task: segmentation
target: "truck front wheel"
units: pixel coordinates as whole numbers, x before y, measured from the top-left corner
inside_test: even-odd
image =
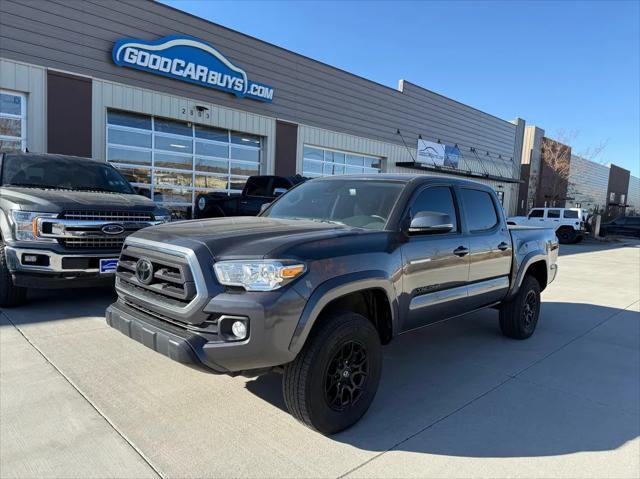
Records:
[[[25,302],[26,296],[26,288],[15,286],[8,269],[5,251],[5,245],[0,239],[0,307],[6,307],[17,306]]]
[[[538,320],[540,309],[540,286],[537,280],[532,276],[526,275],[518,292],[513,299],[501,305],[499,312],[499,320],[501,331],[505,336],[516,339],[526,339],[530,337],[535,330]]]
[[[375,397],[380,379],[382,364],[382,349],[378,332],[368,319],[356,313],[346,312],[333,315],[325,319],[308,339],[304,347],[294,361],[284,366],[283,393],[286,405],[293,416],[303,424],[325,435],[336,433],[353,425],[364,415]]]

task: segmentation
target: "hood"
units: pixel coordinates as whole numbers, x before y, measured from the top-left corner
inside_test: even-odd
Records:
[[[304,243],[367,233],[363,230],[334,224],[303,220],[292,220],[261,217],[234,217],[232,218],[222,218],[182,221],[146,228],[135,233],[130,237],[150,240],[162,243],[188,247],[192,249],[206,247],[216,260],[223,259],[267,257],[275,250],[282,251]]]
[[[16,203],[24,210],[56,213],[66,210],[123,210],[152,211],[158,207],[149,199],[140,195],[96,192],[30,188],[10,187],[2,187],[2,197]]]

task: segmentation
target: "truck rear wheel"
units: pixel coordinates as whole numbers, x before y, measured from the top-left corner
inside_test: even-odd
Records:
[[[0,307],[7,307],[18,306],[25,302],[26,298],[26,288],[15,286],[8,269],[7,264],[5,250],[5,244],[0,239]]]
[[[326,435],[336,433],[353,425],[364,415],[375,397],[380,379],[382,364],[382,349],[378,332],[368,319],[359,314],[347,312],[336,314],[324,320],[317,330],[313,331],[303,348],[294,361],[285,366],[283,382],[283,393],[286,404],[291,414],[299,421],[310,428]]]
[[[501,305],[499,312],[499,320],[501,331],[505,336],[516,339],[528,339],[533,333],[537,325],[540,309],[540,286],[537,280],[533,276],[527,275],[524,279],[522,284],[516,296],[512,300]]]

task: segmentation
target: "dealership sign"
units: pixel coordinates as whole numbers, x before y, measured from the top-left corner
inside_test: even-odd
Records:
[[[212,46],[198,39],[184,36],[169,36],[153,41],[135,39],[122,39],[116,42],[112,51],[112,57],[115,65],[132,68],[168,77],[231,93],[239,97],[244,97],[265,102],[272,102],[274,91],[271,87],[249,80],[245,71],[234,64]]]
[[[417,152],[417,162],[430,166],[456,168],[458,167],[460,153],[457,146],[451,146],[439,143],[418,139]]]

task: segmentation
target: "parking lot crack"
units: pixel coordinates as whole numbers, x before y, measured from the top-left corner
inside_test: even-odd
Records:
[[[20,329],[4,311],[0,310],[0,313],[7,321],[42,358],[87,402],[90,406],[109,426],[133,451],[138,455],[159,478],[167,477],[157,469],[146,455],[131,441],[127,437],[97,406],[90,398],[86,396],[66,374],[56,366],[38,346],[32,342],[28,336]]]

